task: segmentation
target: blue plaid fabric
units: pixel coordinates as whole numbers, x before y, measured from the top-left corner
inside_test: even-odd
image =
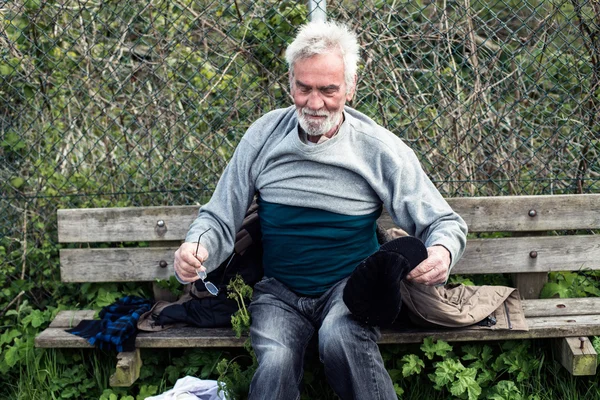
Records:
[[[74,328],[67,330],[68,332],[84,338],[92,345],[104,350],[131,351],[135,349],[135,337],[137,333],[137,323],[141,315],[150,310],[152,305],[150,301],[136,296],[127,296],[118,300],[114,303],[102,309],[99,315],[100,320],[84,320]]]

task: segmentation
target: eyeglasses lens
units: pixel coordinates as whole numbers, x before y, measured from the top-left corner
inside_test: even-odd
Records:
[[[219,292],[219,290],[213,283],[206,281],[204,281],[204,284],[209,293],[215,296],[217,296]]]

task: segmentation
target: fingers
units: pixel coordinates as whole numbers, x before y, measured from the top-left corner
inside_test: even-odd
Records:
[[[183,243],[175,253],[174,266],[175,271],[181,280],[188,282],[192,282],[198,280],[197,269],[205,269],[202,264],[208,257],[208,251],[201,245],[197,247],[197,243]],[[196,248],[199,251],[196,253]]]
[[[406,279],[416,283],[428,285],[435,285],[443,283],[447,280],[446,279],[448,269],[439,264],[435,264],[425,261],[420,264],[407,275]]]
[[[409,273],[405,278],[415,283],[427,285],[434,285],[443,284],[447,279],[450,264],[449,259],[444,253],[448,251],[445,248],[436,246],[428,248],[428,258],[422,262]]]

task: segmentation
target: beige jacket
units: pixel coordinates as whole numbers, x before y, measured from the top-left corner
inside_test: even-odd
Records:
[[[421,327],[447,327],[451,328],[470,327],[477,329],[497,329],[528,330],[519,294],[517,289],[503,286],[468,286],[462,285],[428,286],[417,284],[404,280],[401,285],[401,290],[403,306],[407,308],[412,322]],[[489,316],[496,323],[488,326],[475,325],[484,320]]]

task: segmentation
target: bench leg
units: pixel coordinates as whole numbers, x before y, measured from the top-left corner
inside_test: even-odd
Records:
[[[543,287],[548,281],[548,273],[520,273],[512,275],[512,279],[514,287],[518,289],[520,294],[523,299],[538,299],[540,295],[541,291]]]
[[[558,358],[561,364],[574,376],[596,375],[597,358],[597,354],[589,338],[583,337],[556,338],[558,353]]]
[[[140,350],[136,348],[133,352],[124,352],[118,353],[116,371],[110,378],[110,386],[117,387],[130,387],[139,377],[142,364]]]

